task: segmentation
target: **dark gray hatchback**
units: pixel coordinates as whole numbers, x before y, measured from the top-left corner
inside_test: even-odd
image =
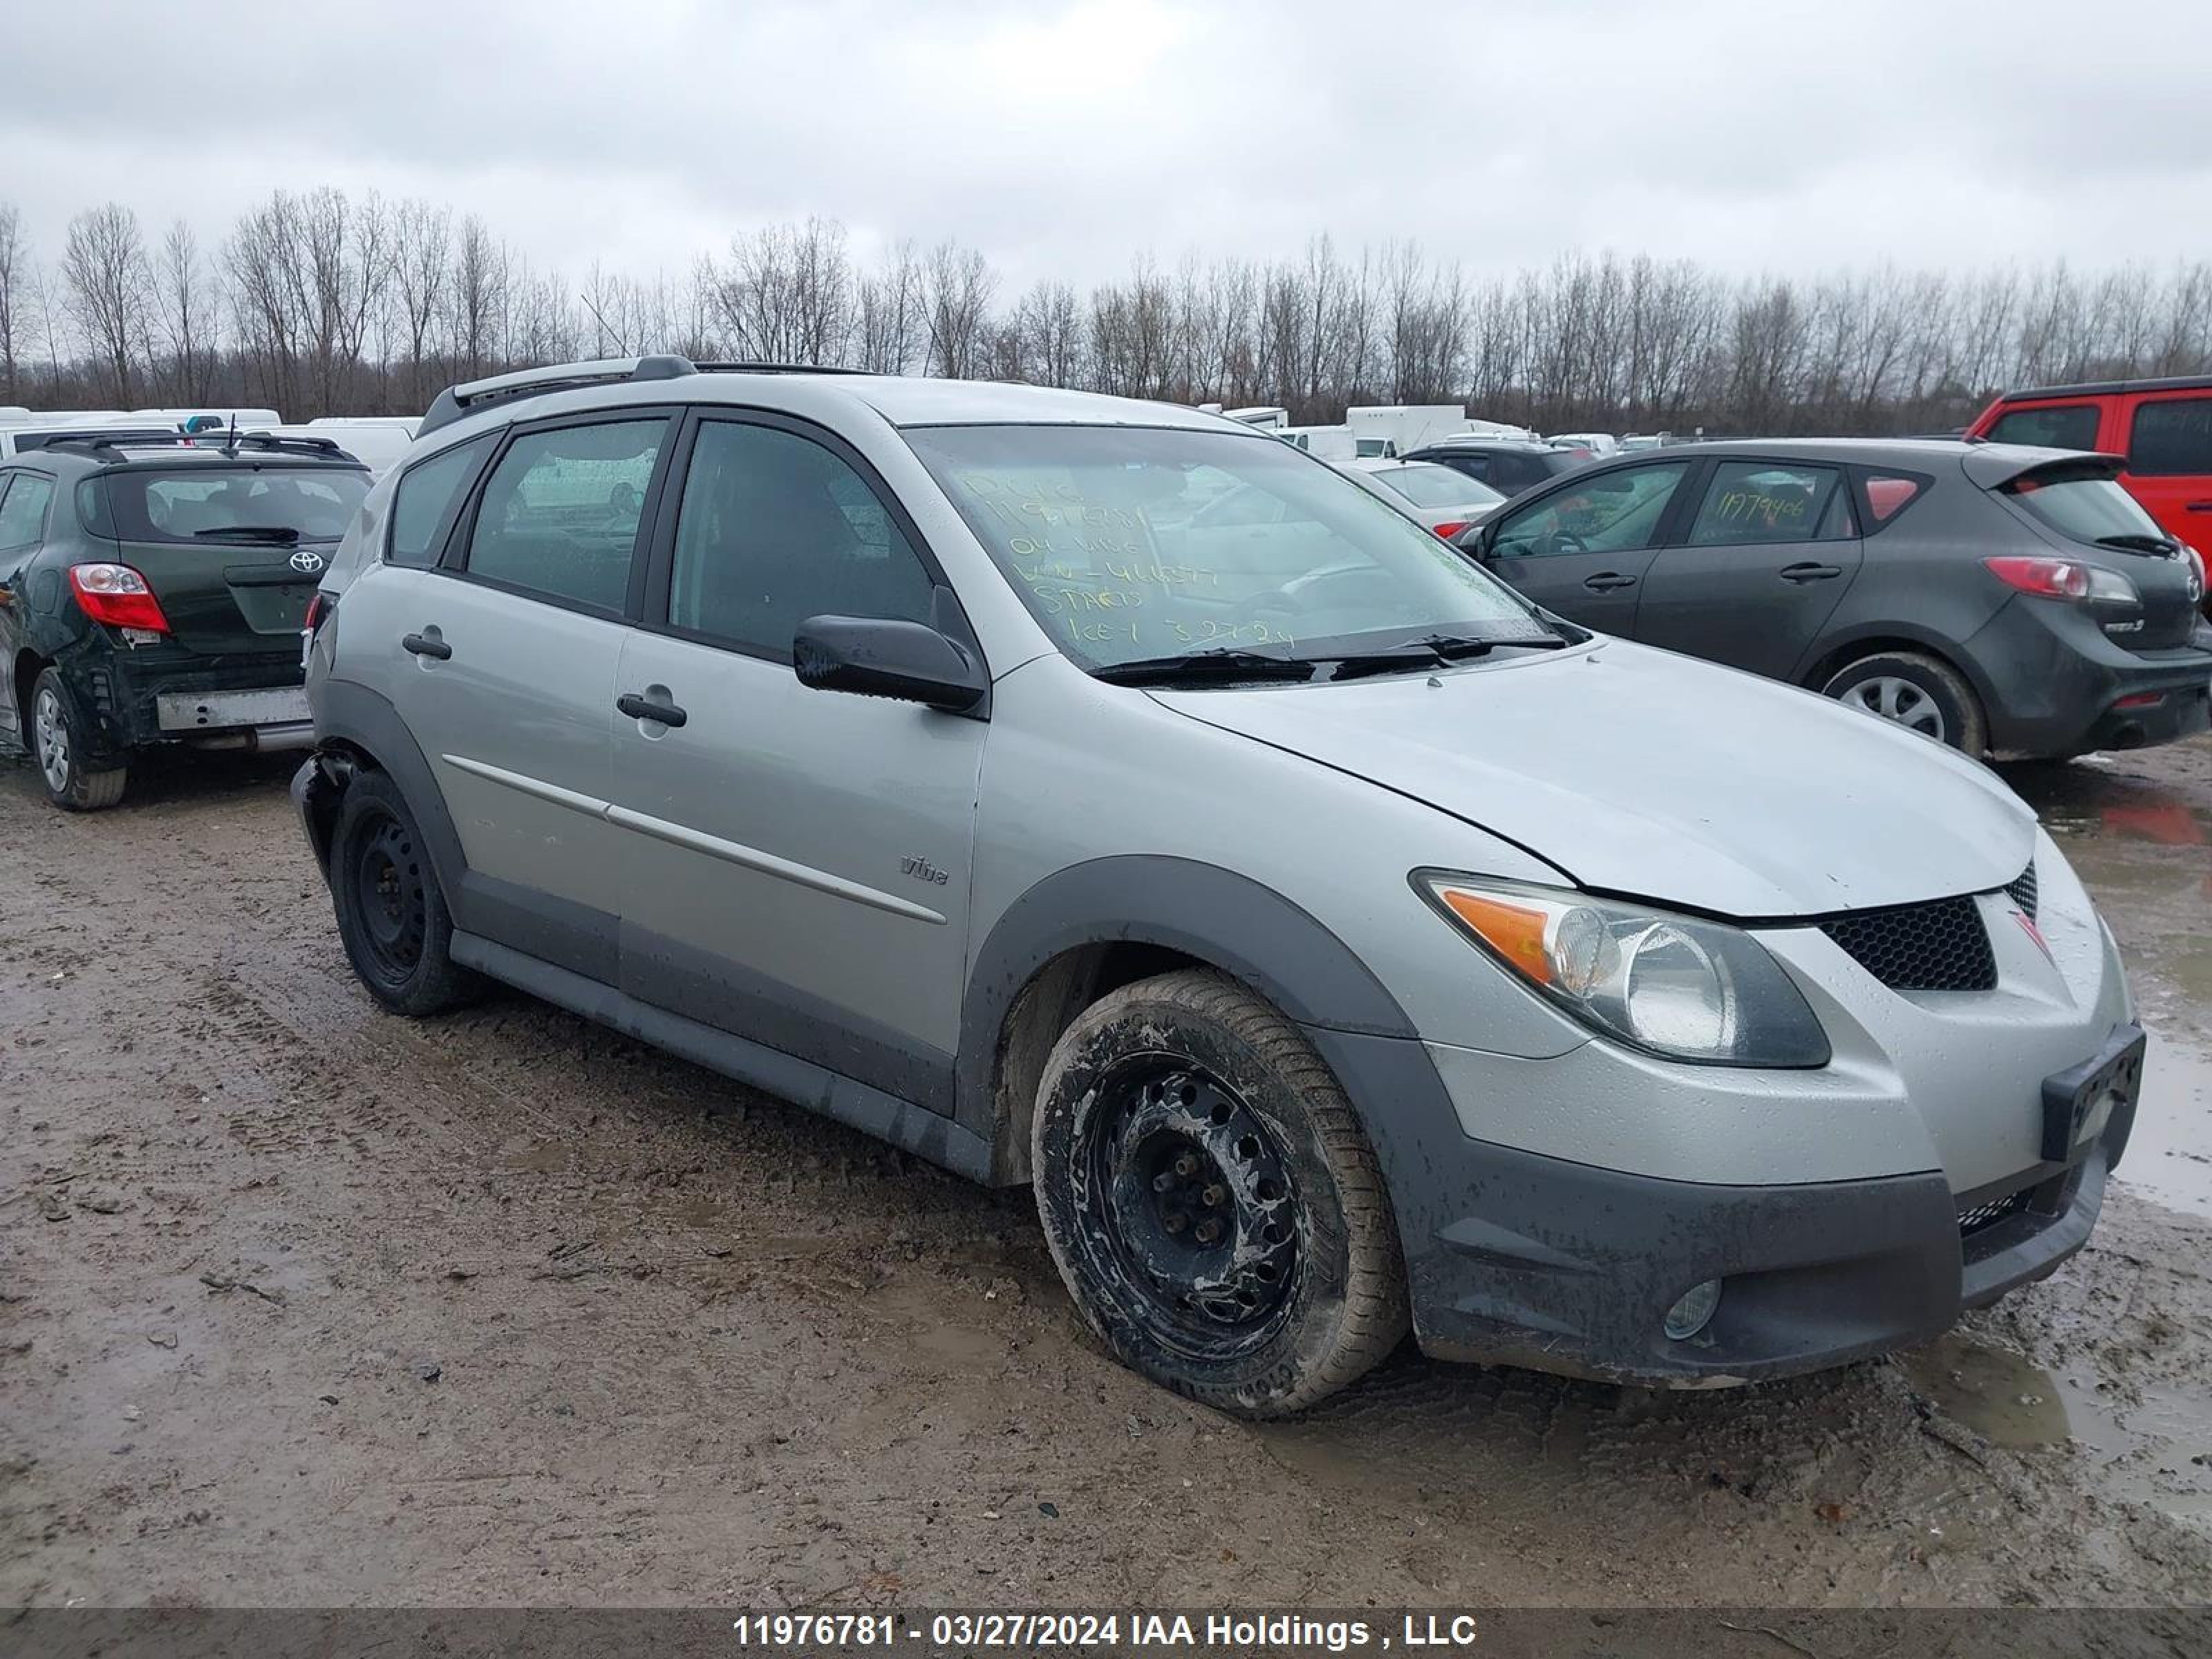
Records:
[[[2166,536],[2117,482],[2120,458],[2021,447],[1948,441],[1809,440],[1730,442],[1637,456],[1582,469],[1513,501],[1460,541],[1492,571],[1550,610],[1587,626],[1819,690],[1966,750],[2048,757],[2169,741],[2212,727],[2212,634],[2197,618],[2205,577],[2199,556]]]

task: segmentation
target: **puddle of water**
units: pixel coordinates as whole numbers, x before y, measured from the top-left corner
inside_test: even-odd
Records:
[[[1995,1445],[2011,1449],[2032,1449],[2060,1443],[2071,1437],[2072,1429],[2060,1382],[2053,1375],[2004,1350],[1980,1345],[1954,1332],[1899,1358],[1899,1363],[1917,1388],[1950,1417]]]
[[[2120,1184],[2154,1202],[2200,1215],[2212,1216],[2212,1055],[2189,1043],[2154,1031],[2151,1035],[2143,1090],[2128,1150],[2115,1179]]]

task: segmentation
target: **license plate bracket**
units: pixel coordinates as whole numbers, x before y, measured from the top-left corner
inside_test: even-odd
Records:
[[[2148,1040],[2140,1025],[2128,1024],[2117,1028],[2100,1053],[2078,1066],[2048,1077],[2042,1086],[2044,1115],[2041,1154],[2045,1162],[2063,1163],[2071,1157],[2101,1102],[2110,1097],[2115,1111],[2133,1104],[2139,1096]]]

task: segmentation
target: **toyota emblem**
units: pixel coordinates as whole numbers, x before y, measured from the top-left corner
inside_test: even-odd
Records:
[[[289,563],[293,569],[303,574],[313,574],[321,571],[325,566],[325,561],[321,554],[305,549],[295,552],[289,556]]]

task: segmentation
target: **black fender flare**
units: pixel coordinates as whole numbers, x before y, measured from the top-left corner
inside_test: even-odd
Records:
[[[1026,1166],[1027,1148],[1007,1146],[997,1087],[1002,1033],[1016,1001],[1049,963],[1084,947],[1131,944],[1160,946],[1212,965],[1240,980],[1303,1027],[1371,1037],[1417,1038],[1407,1015],[1356,953],[1324,925],[1287,897],[1245,875],[1200,861],[1151,854],[1103,857],[1070,866],[1037,882],[1005,911],[975,951],[963,1003],[956,1078],[956,1121],[998,1146],[1001,1170]],[[1358,1079],[1340,1079],[1365,1118]]]
[[[355,751],[391,775],[398,785],[426,842],[441,890],[451,904],[461,891],[467,866],[462,844],[429,763],[395,707],[380,694],[354,682],[325,679],[313,693],[313,705],[319,757],[334,749]]]

